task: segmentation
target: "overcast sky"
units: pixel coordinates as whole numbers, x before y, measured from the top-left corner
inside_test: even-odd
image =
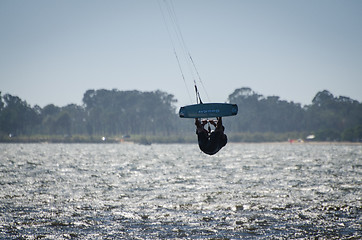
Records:
[[[179,101],[178,106],[192,103],[187,90],[193,94],[193,78],[187,74],[187,66],[183,65],[186,87],[182,78],[160,8],[165,6],[163,0],[104,0],[100,1],[86,0],[0,0],[0,92],[18,96],[33,106],[37,104],[42,107],[51,103],[61,107],[71,103],[82,104],[83,95],[87,89],[108,89],[152,91],[159,89],[174,95]],[[174,0],[173,4],[184,39],[195,63],[207,93],[200,92],[204,101],[225,102],[228,96],[237,88],[248,87],[265,96],[276,95],[285,100],[309,105],[317,92],[326,89],[336,96],[347,96],[362,102],[362,0],[307,0],[303,1],[237,0]]]

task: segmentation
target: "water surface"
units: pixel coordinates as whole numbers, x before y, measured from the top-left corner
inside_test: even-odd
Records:
[[[229,144],[214,156],[209,156],[201,153],[196,145],[154,145],[148,146],[123,144],[0,144],[0,238],[15,239],[68,239],[72,238],[87,239],[174,239],[293,239],[309,238],[332,239],[362,239],[362,200],[362,146],[337,144]]]

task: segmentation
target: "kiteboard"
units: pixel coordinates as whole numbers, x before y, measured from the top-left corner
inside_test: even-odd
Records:
[[[219,117],[232,116],[237,115],[238,111],[238,107],[236,104],[218,103],[202,103],[200,104],[188,105],[180,108],[179,112],[179,116],[182,118],[204,118]]]

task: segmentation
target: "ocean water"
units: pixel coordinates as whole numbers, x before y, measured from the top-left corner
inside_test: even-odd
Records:
[[[362,239],[362,145],[332,144],[229,144],[216,155],[210,157],[200,152],[197,145],[187,144],[155,145],[147,146],[132,144],[0,144],[0,239],[306,239]]]

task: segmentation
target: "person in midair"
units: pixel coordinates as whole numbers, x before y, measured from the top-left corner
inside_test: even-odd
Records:
[[[211,131],[210,127],[208,132],[204,127],[208,121],[203,121],[201,123],[200,120],[196,118],[195,121],[196,129],[196,133],[198,137],[198,142],[200,150],[207,154],[212,155],[216,154],[220,149],[226,145],[227,141],[227,137],[224,133],[224,127],[222,124],[222,118],[218,116],[217,120],[217,124],[212,120],[209,121],[215,128],[215,130],[211,132]]]

